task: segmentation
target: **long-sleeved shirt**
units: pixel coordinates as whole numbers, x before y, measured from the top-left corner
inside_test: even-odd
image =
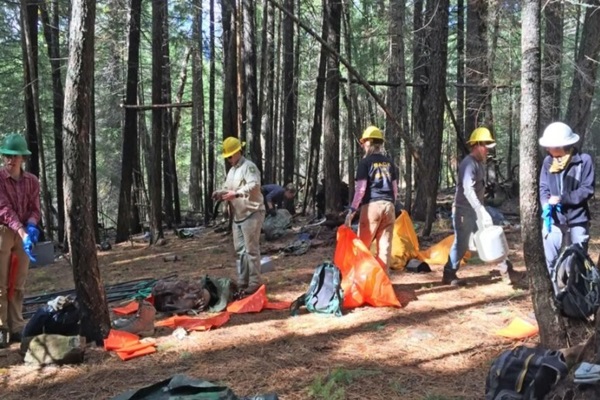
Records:
[[[240,221],[245,219],[255,212],[261,210],[265,211],[263,196],[261,192],[261,183],[260,172],[254,163],[242,156],[237,164],[231,167],[227,175],[226,181],[224,185],[224,190],[233,191],[239,196],[230,201],[234,215],[234,221]]]
[[[12,178],[6,169],[0,169],[0,224],[6,225],[12,230],[16,232],[27,223],[30,222],[37,225],[40,219],[40,185],[37,177],[29,172],[23,171],[20,179],[16,180]]]
[[[482,162],[478,161],[471,155],[467,155],[459,165],[456,192],[454,203],[455,207],[463,210],[471,208],[476,210],[483,206],[485,187],[485,168]]]
[[[588,204],[588,200],[593,196],[595,188],[595,180],[594,163],[589,154],[576,152],[572,157],[568,165],[563,171],[554,173],[549,172],[552,161],[552,156],[547,156],[544,160],[540,174],[540,201],[542,206],[546,204],[551,196],[560,196],[561,212],[553,214],[553,220],[559,224],[571,225],[589,222],[591,218]]]
[[[279,185],[275,184],[267,184],[260,187],[266,203],[270,203],[274,206],[281,207],[284,199],[285,192],[285,188]]]

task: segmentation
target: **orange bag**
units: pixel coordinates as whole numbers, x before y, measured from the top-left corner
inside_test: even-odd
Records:
[[[137,301],[133,301],[122,307],[117,307],[113,308],[113,312],[116,314],[123,315],[127,315],[132,314],[138,311],[139,307],[139,303]]]
[[[402,307],[396,296],[389,278],[378,262],[363,243],[349,227],[343,225],[338,228],[337,241],[334,258],[334,264],[339,267],[342,275],[342,287],[344,291],[344,299],[343,306],[350,309],[366,304],[377,307],[384,307],[389,306]]]
[[[429,248],[421,252],[422,260],[431,265],[443,265],[447,263],[451,248],[453,244],[454,238],[454,233]],[[471,257],[471,253],[467,251],[461,262],[461,265],[467,261]]]
[[[111,329],[107,338],[104,339],[104,347],[106,351],[115,350],[124,347],[139,343],[139,336],[128,332]]]
[[[396,270],[403,270],[410,259],[423,259],[419,251],[419,244],[416,232],[415,232],[411,218],[404,209],[396,220],[394,224],[392,242],[392,250],[390,264],[390,268]]]

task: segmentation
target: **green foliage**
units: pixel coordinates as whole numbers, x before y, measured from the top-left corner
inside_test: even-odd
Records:
[[[346,398],[345,393],[345,386],[349,385],[358,379],[380,374],[379,371],[356,369],[358,370],[350,370],[342,368],[337,368],[324,377],[320,376],[315,379],[311,384],[308,391],[310,396],[315,399],[330,400],[342,400]]]

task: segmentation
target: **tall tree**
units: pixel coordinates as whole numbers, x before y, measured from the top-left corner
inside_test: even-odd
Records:
[[[339,60],[335,54],[329,53],[327,60],[324,111],[324,153],[328,155],[324,160],[324,176],[327,193],[326,200],[326,212],[335,213],[339,210],[341,203],[340,190],[341,192],[339,165],[340,158],[339,151],[339,97],[340,81]],[[342,9],[340,0],[325,0],[324,17],[327,21],[328,32],[327,39],[328,44],[339,56],[340,46],[341,14]]]
[[[456,95],[457,109],[456,113],[457,129],[457,139],[456,143],[457,153],[460,158],[465,157],[463,144],[468,138],[464,128],[465,118],[465,89],[464,85],[465,81],[465,30],[464,17],[465,11],[464,0],[457,0],[456,43],[457,60],[456,73]]]
[[[213,210],[211,194],[214,192],[215,178],[214,174],[215,168],[215,160],[214,156],[215,150],[215,97],[216,83],[215,79],[216,69],[215,38],[215,4],[214,0],[210,0],[209,17],[209,46],[210,50],[209,81],[209,115],[208,142],[206,155],[208,160],[204,175],[206,177],[205,192],[205,223],[208,223],[209,217],[209,212]]]
[[[554,0],[549,2],[544,6],[543,11],[545,26],[544,42],[543,46],[541,98],[540,117],[540,122],[542,127],[546,126],[551,122],[559,120],[560,112],[562,51],[563,39],[563,5],[561,0]]]
[[[581,138],[580,143],[584,143],[586,133],[589,126],[590,120],[591,103],[594,95],[598,65],[598,58],[600,54],[600,14],[600,0],[588,0],[580,43],[579,43],[572,84],[565,119],[574,131],[580,134]]]
[[[57,217],[58,241],[63,244],[65,240],[65,222],[64,207],[60,206],[64,204],[63,179],[63,166],[62,127],[64,100],[64,93],[61,75],[61,66],[59,24],[59,11],[58,0],[51,1],[51,9],[49,13],[46,2],[40,2],[40,15],[43,25],[44,36],[46,41],[49,60],[52,72],[53,112],[54,151],[55,155],[56,180],[55,181],[56,186],[57,212]]]
[[[274,70],[274,40],[275,18],[273,6],[269,4],[268,0],[265,0],[263,7],[263,22],[261,58],[261,76],[259,106],[262,115],[261,126],[261,141],[264,157],[263,178],[265,182],[274,182],[274,166],[272,141],[273,141],[274,80],[275,71]]]
[[[522,60],[521,71],[521,89],[520,166],[520,194],[521,236],[524,249],[529,249],[523,254],[528,272],[534,309],[540,329],[540,339],[543,344],[555,349],[563,347],[567,342],[563,322],[552,303],[552,290],[545,264],[542,243],[538,194],[538,173],[531,173],[538,170],[539,147],[537,142],[540,129],[539,118],[541,74],[540,47],[540,0],[522,0],[522,24],[521,47]]]
[[[131,232],[137,229],[132,225],[132,189],[135,160],[139,157],[138,152],[138,139],[137,110],[131,107],[125,107],[125,122],[123,127],[122,146],[121,180],[119,198],[116,239],[117,243],[127,240]],[[138,92],[140,42],[141,0],[132,0],[130,13],[128,47],[126,91],[125,106],[131,106],[137,104]]]
[[[283,131],[282,139],[283,141],[283,183],[286,184],[292,182],[294,177],[295,151],[295,103],[296,95],[294,91],[294,65],[295,61],[294,56],[294,25],[292,20],[286,14],[283,19],[282,36],[283,66],[282,64],[282,89],[283,111],[282,115],[283,121],[282,125]],[[284,0],[284,6],[290,13],[294,14],[294,0]],[[338,0],[334,0],[339,7],[341,4]],[[336,10],[340,13],[337,18],[341,18],[341,10]],[[338,108],[336,112],[339,113],[339,100],[338,103]],[[332,65],[338,61],[331,61]],[[338,23],[338,28],[341,20]]]
[[[449,0],[427,0],[423,20],[428,24],[422,27],[424,36],[420,42],[423,46],[421,58],[417,61],[425,66],[421,71],[422,75],[418,77],[418,82],[427,82],[426,86],[419,88],[420,94],[416,103],[417,109],[413,109],[414,117],[413,127],[419,140],[419,155],[422,162],[418,165],[416,174],[419,178],[415,200],[414,213],[416,219],[424,219],[423,235],[429,235],[436,216],[436,205],[441,161],[441,149],[444,125],[444,114],[446,94],[445,90],[446,80]]]
[[[487,86],[489,82],[487,60],[488,55],[487,32],[488,0],[468,0],[467,13],[466,60],[466,102],[465,135],[468,135],[478,126],[487,124],[489,117],[486,112],[488,108],[487,102],[491,101],[490,95],[487,91]]]
[[[236,35],[235,12],[236,14],[235,0],[221,0],[223,53],[223,77],[224,81],[223,88],[223,97],[222,120],[223,138],[233,136],[238,137],[240,133],[238,130],[238,108],[237,103],[238,83],[237,68]]]
[[[92,0],[73,0],[69,36],[69,53],[65,88],[64,127],[63,138],[65,162],[64,168],[65,172],[64,179],[66,227],[77,297],[82,309],[82,330],[99,340],[107,336],[110,329],[110,322],[106,298],[97,262],[95,236],[90,199],[91,194],[89,154],[90,134],[92,120],[91,111],[91,97],[93,80],[95,13],[96,2]]]
[[[149,172],[150,210],[151,243],[155,243],[158,239],[163,237],[162,218],[162,189],[161,174],[162,146],[163,142],[162,137],[165,124],[165,109],[160,107],[154,107],[152,110],[152,121],[151,152],[150,163],[148,166]],[[164,1],[158,0],[152,0],[152,104],[164,104],[163,98],[164,54],[164,31],[166,14],[163,5]]]
[[[318,174],[320,159],[321,141],[323,125],[323,108],[325,93],[326,71],[328,56],[328,52],[322,44],[320,51],[317,78],[317,84],[315,94],[315,100],[312,124],[310,138],[309,159],[307,173],[307,178],[305,188],[305,196],[302,213],[306,213],[308,199],[314,199],[316,195],[318,183]],[[322,22],[322,32],[321,36],[323,40],[328,41],[328,19],[324,16]],[[326,0],[321,0],[324,10],[326,5]]]
[[[202,20],[203,12],[201,0],[194,0],[194,6],[192,29],[192,97],[193,101],[191,143],[190,170],[189,203],[191,210],[196,212],[200,210],[202,205],[201,200],[201,183],[203,158],[204,138],[204,126],[203,59]],[[205,210],[205,215],[208,211],[209,210]]]
[[[246,101],[246,113],[247,135],[248,148],[249,156],[261,171],[263,170],[262,161],[262,153],[260,131],[260,127],[261,121],[258,101],[256,44],[255,37],[255,10],[254,1],[241,1],[243,21],[242,38],[242,60],[241,64],[244,69]]]

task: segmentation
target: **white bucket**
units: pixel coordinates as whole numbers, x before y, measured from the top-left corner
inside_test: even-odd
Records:
[[[508,244],[502,227],[498,226],[491,226],[486,228],[478,230],[475,234],[475,242],[479,258],[483,261],[489,263],[498,263],[505,260],[508,254]]]

